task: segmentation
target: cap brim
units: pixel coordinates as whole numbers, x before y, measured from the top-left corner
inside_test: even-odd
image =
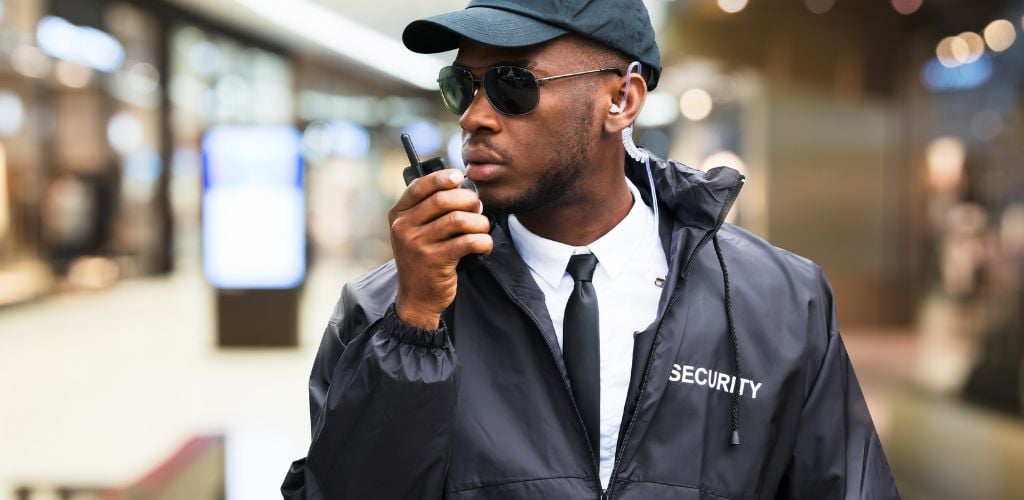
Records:
[[[483,44],[501,47],[521,47],[545,42],[567,33],[566,30],[541,22],[529,17],[503,10],[485,7],[470,7],[463,10],[446,13],[413,22],[406,27],[402,35],[403,43],[411,50],[418,53],[438,53],[458,48],[460,38],[464,37]]]

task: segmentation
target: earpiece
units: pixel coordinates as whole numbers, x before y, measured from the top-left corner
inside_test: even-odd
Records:
[[[613,114],[618,114],[622,112],[623,108],[618,105],[613,103],[608,111]]]
[[[649,157],[646,151],[640,150],[636,145],[632,136],[633,129],[632,124],[622,130],[622,140],[625,150],[630,157],[639,162],[643,163],[647,162]],[[638,73],[642,70],[639,61],[634,61],[629,65],[626,75],[627,87],[631,76],[634,72]],[[621,103],[617,105],[613,105],[612,109],[621,112],[624,108],[628,98],[628,88],[624,94]]]

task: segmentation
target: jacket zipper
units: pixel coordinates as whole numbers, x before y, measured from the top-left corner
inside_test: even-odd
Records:
[[[506,294],[521,310],[525,312],[539,332],[543,331],[539,321],[528,307],[514,294],[505,285],[489,264],[484,266]],[[602,492],[601,500],[606,500],[605,493],[601,487],[600,479],[599,462],[595,452],[589,443],[589,439],[584,439],[587,443],[587,448],[590,453],[591,459],[594,465],[595,479],[597,490]],[[563,382],[563,386],[566,390],[575,411],[580,429],[586,429],[580,412],[571,391],[568,379],[560,373]],[[546,338],[545,343],[553,360],[557,365],[556,353]]]
[[[676,301],[684,292],[689,279],[689,273],[696,256],[711,240],[723,223],[727,212],[723,211],[719,216],[713,229],[709,230],[697,245],[684,266],[682,282],[677,285],[677,291],[674,291],[659,321],[652,344],[651,350],[644,371],[644,376],[640,386],[634,411],[627,428],[620,447],[616,450],[616,454],[607,489],[602,491],[600,500],[610,500],[612,491],[616,481],[621,458],[631,435],[635,423],[639,415],[647,383],[650,376],[650,370],[659,342],[664,321],[669,311]],[[743,182],[743,177],[730,191],[724,206],[730,206],[738,194]]]

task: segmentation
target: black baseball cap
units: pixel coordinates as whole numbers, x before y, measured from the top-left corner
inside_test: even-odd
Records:
[[[661,71],[660,53],[655,38],[654,29],[642,0],[602,0],[574,2],[566,0],[472,0],[465,9],[442,14],[411,22],[405,29],[402,38],[407,48],[417,53],[438,53],[458,48],[460,36],[483,44],[501,47],[521,47],[542,43],[571,32],[617,50],[641,62],[644,68],[648,89],[653,89],[657,84]]]

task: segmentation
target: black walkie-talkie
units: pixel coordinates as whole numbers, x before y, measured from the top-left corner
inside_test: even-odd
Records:
[[[410,162],[410,166],[406,167],[403,171],[403,177],[407,187],[415,179],[429,174],[434,172],[448,168],[441,157],[432,158],[422,162],[419,159],[409,134],[403,133],[401,139],[404,148]],[[459,265],[460,270],[475,267],[479,264],[479,255],[471,254],[461,258]],[[460,187],[477,192],[476,185],[466,177]]]
[[[424,162],[420,162],[412,141],[408,134],[404,133],[401,136],[401,140],[411,165],[403,169],[403,177],[407,187],[415,179],[443,169],[447,168],[442,158],[438,157],[432,158]]]

